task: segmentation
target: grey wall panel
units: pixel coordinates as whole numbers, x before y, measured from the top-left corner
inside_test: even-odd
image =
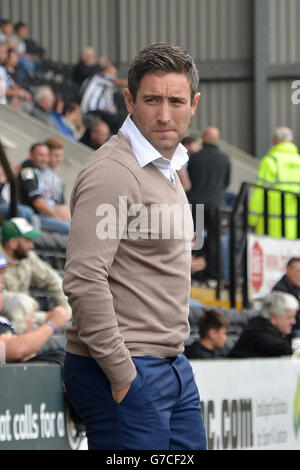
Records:
[[[219,127],[223,138],[242,149],[249,152],[253,147],[253,109],[252,105],[253,99],[253,85],[249,82],[239,82],[211,83],[204,83],[200,84],[201,96],[198,109],[191,125],[192,128],[203,130],[206,126],[213,125]]]
[[[165,41],[178,44],[187,49],[196,60],[234,60],[251,58],[252,52],[252,33],[251,29],[252,9],[251,0],[159,0],[121,0],[120,7],[122,20],[120,24],[121,48],[120,58],[122,63],[126,63],[143,47],[153,41]]]
[[[295,90],[291,89],[292,81],[284,80],[280,80],[270,83],[270,106],[271,110],[270,137],[275,127],[283,125],[289,126],[294,132],[296,144],[300,147],[300,135],[299,131],[300,113],[300,104],[294,104],[292,101],[292,94]]]
[[[14,22],[21,20],[29,24],[30,36],[34,39],[47,51],[47,55],[50,59],[67,62],[76,62],[78,58],[78,52],[82,47],[91,45],[95,48],[98,55],[107,55],[115,59],[116,43],[115,37],[116,33],[116,27],[115,0],[0,0],[0,10],[3,17],[9,18]]]
[[[270,64],[276,64],[295,63],[300,62],[300,50],[299,46],[300,42],[300,30],[299,26],[300,16],[300,0],[270,0],[270,43],[271,47],[270,54]]]
[[[156,41],[165,41],[178,44],[185,48],[198,60],[234,60],[251,58],[252,50],[252,37],[251,28],[252,6],[251,0],[54,0],[0,0],[0,9],[4,17],[10,17],[14,22],[22,20],[28,23],[32,37],[38,41],[47,51],[49,58],[68,62],[77,60],[78,51],[82,46],[93,45],[98,53],[108,55],[127,64],[141,47]]]

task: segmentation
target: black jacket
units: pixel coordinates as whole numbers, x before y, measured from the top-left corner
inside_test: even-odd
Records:
[[[185,351],[184,352],[185,356],[189,359],[215,359],[216,355],[214,351],[209,349],[204,346],[197,340],[197,341],[190,345],[185,347]]]
[[[219,150],[219,148],[215,145],[209,144],[204,146],[204,148],[190,157],[188,167],[188,171],[192,186],[191,188],[189,197],[191,202],[205,204],[214,207],[221,207],[224,203],[224,193],[230,182],[231,164],[228,156]]]
[[[290,282],[286,275],[284,275],[277,283],[272,289],[272,291],[279,291],[291,294],[292,295],[299,301],[300,301],[300,287]],[[293,324],[293,330],[295,329],[299,329],[300,327],[300,310],[298,310],[296,316],[296,322],[294,326]]]
[[[283,337],[279,330],[266,319],[261,317],[255,317],[250,319],[248,323],[235,345],[229,353],[227,357],[238,358],[263,357],[274,357],[278,356],[291,355],[293,351],[292,351],[291,346],[287,338]]]

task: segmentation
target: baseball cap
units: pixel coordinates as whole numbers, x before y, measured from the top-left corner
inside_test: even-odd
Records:
[[[0,254],[0,269],[6,268],[6,267],[10,265],[10,264],[5,257]]]
[[[19,237],[24,237],[30,239],[34,239],[39,237],[42,235],[42,231],[37,230],[24,218],[17,217],[9,220],[4,223],[2,227],[2,240],[5,242],[12,238]]]

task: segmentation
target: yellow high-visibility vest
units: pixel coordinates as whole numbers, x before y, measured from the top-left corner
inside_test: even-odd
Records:
[[[270,149],[267,155],[262,159],[259,167],[256,181],[256,185],[268,188],[273,188],[300,194],[300,157],[297,146],[293,143],[285,142],[277,145]],[[249,205],[249,212],[248,221],[249,225],[254,226],[256,234],[265,234],[264,216],[264,191],[258,188],[254,188]],[[268,191],[268,210],[269,214],[268,221],[268,235],[278,238],[283,236],[282,232],[281,211],[281,194],[273,191]],[[297,237],[297,198],[293,195],[285,194],[285,238],[293,239]]]

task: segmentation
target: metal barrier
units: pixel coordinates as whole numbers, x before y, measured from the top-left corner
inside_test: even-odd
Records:
[[[268,205],[268,196],[269,192],[276,192],[281,194],[280,201],[280,214],[277,214],[281,221],[281,234],[282,238],[286,238],[286,221],[287,217],[286,210],[286,195],[292,195],[297,201],[297,213],[295,217],[297,221],[297,238],[300,238],[300,194],[289,191],[284,191],[279,189],[261,186],[247,182],[243,182],[235,205],[231,215],[230,228],[230,302],[233,309],[236,305],[236,292],[237,286],[241,284],[242,288],[243,308],[249,308],[248,291],[247,247],[247,236],[249,228],[248,221],[249,212],[248,207],[249,193],[250,189],[255,188],[261,189],[264,193],[264,210],[261,216],[264,217],[264,234],[269,236],[269,217],[271,216]],[[238,236],[238,229],[240,233],[240,239]],[[240,270],[237,269],[240,264]]]

